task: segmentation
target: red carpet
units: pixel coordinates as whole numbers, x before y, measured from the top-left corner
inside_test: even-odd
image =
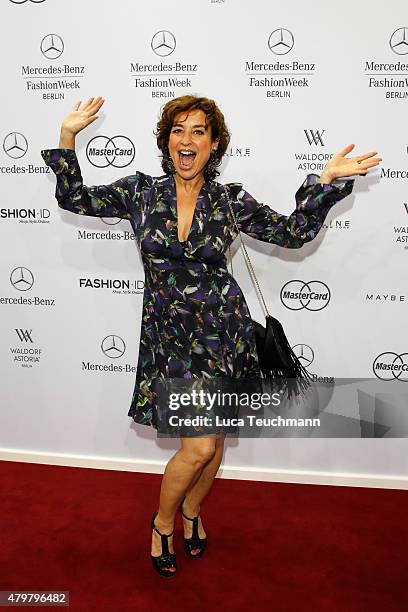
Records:
[[[70,590],[70,611],[212,611],[249,610],[350,612],[399,611],[408,609],[407,583],[408,495],[407,491],[310,485],[280,484],[218,479],[202,506],[202,516],[210,540],[204,558],[195,560],[186,558],[182,546],[181,518],[177,517],[175,540],[179,569],[175,577],[163,578],[155,573],[150,560],[150,517],[157,504],[161,476],[155,475],[0,461],[1,493],[0,589]]]

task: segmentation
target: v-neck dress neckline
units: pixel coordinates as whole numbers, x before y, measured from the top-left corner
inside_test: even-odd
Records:
[[[175,178],[173,173],[170,177],[171,200],[173,203],[173,209],[172,211],[175,219],[174,230],[175,228],[176,239],[179,245],[184,246],[189,242],[190,237],[195,225],[197,219],[197,215],[203,204],[205,195],[206,195],[208,186],[208,182],[204,181],[198,193],[193,214],[191,224],[187,236],[185,240],[181,241],[178,236],[178,222],[177,199],[177,192]]]

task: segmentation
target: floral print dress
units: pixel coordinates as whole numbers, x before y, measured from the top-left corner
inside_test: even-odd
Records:
[[[105,185],[85,186],[75,150],[63,148],[41,150],[42,158],[57,176],[55,198],[61,208],[82,215],[127,219],[131,224],[142,259],[145,277],[138,362],[134,390],[128,413],[137,423],[157,427],[155,402],[157,385],[163,377],[200,378],[220,376],[230,378],[261,377],[250,313],[241,289],[227,269],[226,254],[228,247],[238,235],[221,182],[211,180],[204,183],[199,193],[188,238],[183,242],[178,241],[175,179],[173,175],[150,176],[139,171]],[[268,205],[259,202],[238,183],[228,183],[233,210],[240,230],[256,239],[288,248],[299,248],[317,235],[331,207],[352,192],[354,179],[338,179],[330,184],[319,184],[317,174],[308,174],[295,194],[296,208],[289,216],[277,213]]]

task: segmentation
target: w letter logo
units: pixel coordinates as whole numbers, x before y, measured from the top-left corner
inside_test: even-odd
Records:
[[[313,131],[315,130],[306,130],[305,128],[304,132],[309,143],[309,145],[315,144],[316,145],[321,144],[319,145],[324,146],[324,144],[322,138],[323,135],[325,131],[324,129],[321,133],[319,130]]]
[[[21,342],[25,341],[26,342],[30,341],[31,342],[33,343],[33,340],[31,336],[32,330],[33,329],[29,330],[15,329],[16,332]]]

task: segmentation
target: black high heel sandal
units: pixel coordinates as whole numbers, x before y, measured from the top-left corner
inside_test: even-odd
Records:
[[[192,535],[189,539],[184,537],[184,547],[186,554],[190,557],[194,558],[202,556],[207,545],[208,540],[207,537],[201,539],[198,534],[198,521],[199,515],[192,518],[185,515],[183,511],[183,507],[184,497],[180,504],[180,509],[182,514],[184,518],[193,522],[193,526]],[[199,549],[199,553],[191,553],[195,549]]]
[[[154,567],[159,574],[166,577],[175,575],[177,571],[171,571],[170,567],[177,569],[176,560],[176,553],[169,553],[168,542],[168,538],[174,533],[174,529],[170,534],[162,534],[155,526],[154,522],[158,513],[157,509],[153,514],[151,521],[151,528],[157,532],[161,537],[161,541],[162,551],[161,555],[157,556],[151,555],[152,562]]]

